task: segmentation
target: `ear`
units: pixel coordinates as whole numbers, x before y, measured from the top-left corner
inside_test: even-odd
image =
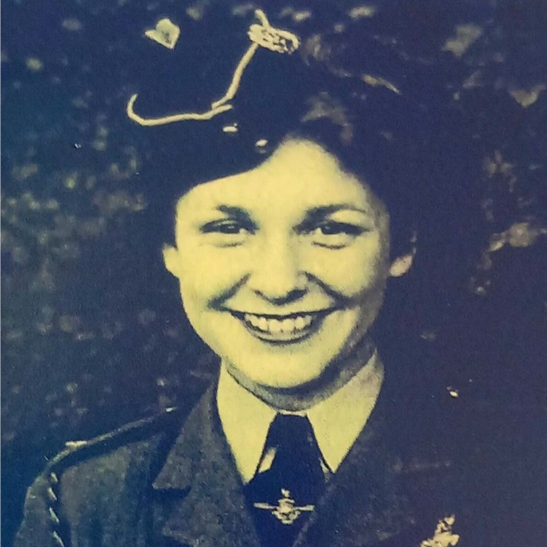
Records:
[[[410,238],[410,248],[407,253],[401,255],[394,260],[391,265],[389,271],[389,275],[392,277],[401,277],[407,273],[412,266],[416,252],[417,247],[418,235],[416,230],[414,230]]]
[[[397,257],[392,263],[389,270],[389,275],[392,277],[400,277],[406,274],[410,269],[413,263],[414,258],[415,254],[415,249],[413,251],[407,254]]]
[[[175,277],[179,277],[180,260],[180,256],[177,249],[170,245],[164,245],[162,251],[164,264],[167,270]]]

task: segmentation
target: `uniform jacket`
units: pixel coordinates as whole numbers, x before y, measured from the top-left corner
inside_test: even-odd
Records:
[[[73,445],[53,461],[29,490],[25,507],[25,516],[16,541],[16,547],[47,547],[51,545],[79,547],[260,547],[242,491],[240,479],[219,423],[213,387],[209,388],[189,413],[176,410],[128,426],[95,440]],[[408,402],[385,387],[367,424],[335,475],[329,481],[326,491],[294,545],[301,547],[440,547],[452,545],[478,547],[491,545],[476,522],[476,511],[463,502],[462,475],[454,456],[458,451],[445,434],[450,427],[439,416],[439,409],[430,412],[420,399],[411,410]]]

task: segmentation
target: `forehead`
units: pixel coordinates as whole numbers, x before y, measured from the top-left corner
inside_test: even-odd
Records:
[[[335,156],[316,143],[308,140],[289,140],[282,143],[268,160],[256,168],[228,177],[205,182],[195,187],[179,200],[178,208],[213,207],[227,203],[250,207],[266,206],[269,210],[273,210],[278,206],[285,210],[306,208],[339,203],[350,203],[355,206],[371,209],[382,208],[381,204],[366,182],[347,172],[342,168]]]

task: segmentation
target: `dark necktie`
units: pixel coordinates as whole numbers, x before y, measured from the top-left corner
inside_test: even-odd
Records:
[[[246,494],[260,539],[265,547],[288,547],[293,544],[302,526],[313,510],[325,486],[325,476],[321,464],[322,458],[310,422],[306,417],[278,414],[271,424],[265,444],[264,456],[273,453],[274,457],[270,468],[257,474],[245,487]]]

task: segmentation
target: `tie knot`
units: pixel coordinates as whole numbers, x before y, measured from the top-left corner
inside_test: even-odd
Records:
[[[266,443],[267,448],[273,448],[292,447],[316,445],[315,438],[312,426],[307,417],[295,415],[278,413],[275,417],[270,426]]]

